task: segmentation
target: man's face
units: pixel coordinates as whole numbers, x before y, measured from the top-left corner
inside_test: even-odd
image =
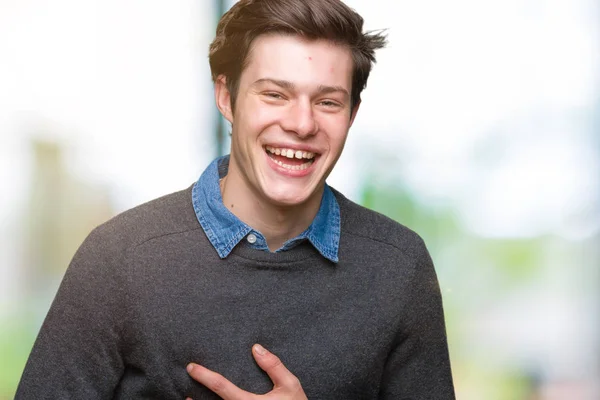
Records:
[[[353,63],[350,49],[325,41],[308,41],[296,36],[276,35],[263,35],[254,40],[246,68],[241,75],[234,115],[226,110],[224,114],[233,125],[229,174],[240,174],[236,181],[243,183],[242,193],[277,206],[288,206],[301,204],[311,199],[320,199],[325,181],[340,156],[357,108],[351,110],[351,92]]]

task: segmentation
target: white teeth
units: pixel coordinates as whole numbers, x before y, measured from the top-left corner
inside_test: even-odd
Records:
[[[298,150],[295,151],[291,149],[280,148],[276,148],[269,146],[265,146],[266,150],[271,153],[276,155],[280,155],[292,159],[292,158],[303,159],[307,159],[312,160],[315,156],[315,154],[311,152]]]
[[[302,164],[300,165],[291,165],[285,164],[282,162],[278,160],[272,160],[276,163],[282,167],[289,170],[304,170],[310,167],[311,163],[310,161]]]

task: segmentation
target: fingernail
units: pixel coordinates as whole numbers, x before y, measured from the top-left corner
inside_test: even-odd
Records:
[[[267,350],[259,344],[257,344],[256,343],[255,348],[256,353],[262,356],[263,356],[267,354]]]
[[[191,373],[193,371],[194,367],[195,366],[191,363],[187,365],[186,369],[188,373]]]

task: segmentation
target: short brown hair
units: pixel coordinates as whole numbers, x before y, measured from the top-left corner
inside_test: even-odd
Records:
[[[354,64],[351,97],[352,110],[360,101],[360,94],[365,87],[375,58],[375,50],[385,46],[387,37],[381,32],[363,32],[363,18],[340,0],[239,0],[221,19],[217,27],[216,36],[210,46],[209,59],[213,81],[223,74],[226,78],[227,86],[231,96],[231,106],[235,106],[241,74],[247,65],[249,54],[253,40],[262,34],[275,33],[298,35],[311,40],[323,39],[348,46],[351,51]]]

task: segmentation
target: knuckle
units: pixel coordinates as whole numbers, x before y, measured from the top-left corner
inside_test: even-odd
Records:
[[[225,390],[227,382],[226,382],[225,378],[219,375],[211,379],[211,381],[208,386],[212,391],[216,393],[220,393],[224,390]]]
[[[289,379],[288,386],[291,390],[298,391],[302,390],[301,382],[300,381],[297,377],[293,376],[292,375]]]
[[[272,357],[269,361],[269,368],[271,368],[273,369],[282,367],[283,365],[282,361],[276,356],[274,355],[272,355]]]

